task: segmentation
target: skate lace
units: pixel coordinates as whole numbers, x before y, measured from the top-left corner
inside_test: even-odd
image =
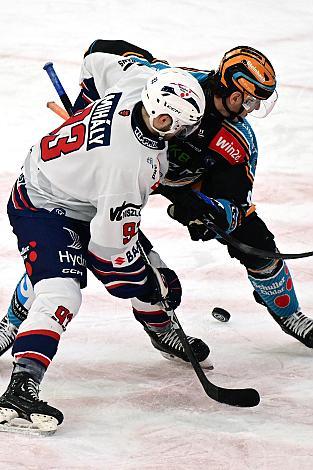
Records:
[[[4,349],[10,345],[15,338],[16,334],[16,327],[10,323],[9,322],[7,318],[8,317],[4,317],[0,323],[0,350]]]
[[[31,378],[30,377],[25,385],[25,388],[33,400],[40,401],[38,396],[39,394],[39,385]]]
[[[302,313],[299,314],[295,313],[289,317],[284,321],[284,325],[288,327],[290,329],[296,334],[302,337],[305,337],[313,328],[313,320],[307,317]]]
[[[177,334],[173,328],[169,332],[160,334],[157,333],[157,335],[163,344],[165,344],[170,347],[177,350],[183,350],[183,347],[181,342]],[[194,342],[195,338],[188,336],[187,337],[188,342],[190,345]]]

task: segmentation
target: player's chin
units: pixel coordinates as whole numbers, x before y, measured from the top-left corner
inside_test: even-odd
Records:
[[[177,133],[173,132],[174,133],[169,133],[164,135],[163,138],[166,142],[167,141],[171,139],[177,135]]]

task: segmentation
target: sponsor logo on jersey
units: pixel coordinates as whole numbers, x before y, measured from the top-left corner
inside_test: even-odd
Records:
[[[155,164],[153,168],[153,172],[151,176],[154,181],[157,175],[158,166]]]
[[[141,213],[141,208],[142,206],[124,201],[122,205],[115,208],[110,208],[110,220],[113,221],[120,221],[124,218],[129,217],[139,217]]]
[[[113,260],[115,265],[116,265],[120,266],[126,262],[126,261],[125,257],[118,256],[118,257]]]
[[[133,63],[134,65],[134,61],[130,58],[126,58],[128,59],[123,59],[119,61],[118,60],[118,64],[122,67],[123,71],[126,71]]]
[[[37,260],[38,256],[37,249],[37,242],[34,240],[29,242],[29,243],[26,247],[22,247],[20,251],[20,253],[24,261],[26,269],[27,275],[31,276],[33,272],[33,265]]]
[[[119,112],[118,114],[122,116],[126,117],[130,115],[130,110],[126,109],[120,111]]]
[[[66,227],[63,227],[64,230],[68,231],[69,234],[72,240],[72,244],[66,246],[69,248],[77,249],[77,250],[82,248],[82,245],[80,241],[79,236],[77,233],[70,229]]]
[[[140,255],[140,250],[139,243],[137,240],[136,242],[131,248],[124,252],[117,255],[111,257],[111,261],[114,268],[115,267],[127,266],[133,263]]]
[[[209,148],[223,156],[231,165],[239,164],[244,162],[246,157],[246,153],[244,149],[235,136],[228,131],[224,128],[221,128],[219,131],[211,141],[209,145]]]
[[[102,146],[110,146],[111,133],[112,119],[118,103],[121,97],[122,93],[111,93],[106,96],[96,105],[91,114],[90,120],[88,128],[87,150]]]
[[[81,255],[83,254],[75,255],[74,255],[70,253],[66,250],[65,252],[59,251],[59,259],[61,263],[68,263],[72,265],[74,267],[78,265],[79,266],[86,267],[87,265],[86,259]]]
[[[157,189],[160,184],[160,180],[158,180],[152,187],[151,185],[151,190],[154,191]]]
[[[57,215],[62,216],[66,215],[66,211],[62,208],[54,208],[51,212],[51,214],[53,214]]]
[[[83,276],[83,272],[77,269],[71,268],[64,268],[63,270],[62,268],[62,273],[65,274],[71,274],[76,275]]]

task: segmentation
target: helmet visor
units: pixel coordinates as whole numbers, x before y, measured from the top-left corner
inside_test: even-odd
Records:
[[[276,90],[275,90],[270,97],[265,100],[260,100],[252,96],[248,96],[245,100],[243,104],[244,109],[252,116],[258,118],[263,118],[267,116],[271,112],[275,105],[278,99],[278,94]]]
[[[181,125],[176,135],[177,135],[177,138],[182,139],[186,138],[188,136],[194,132],[198,129],[201,123],[201,118],[199,121],[192,125]]]

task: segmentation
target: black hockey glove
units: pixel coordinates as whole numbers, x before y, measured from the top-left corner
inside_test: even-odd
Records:
[[[157,268],[146,265],[148,276],[148,282],[150,289],[151,289],[149,293],[143,296],[137,297],[140,301],[150,303],[152,304],[161,303],[164,299],[170,309],[175,309],[179,306],[181,302],[182,290],[180,282],[175,272],[168,268]]]
[[[216,237],[215,231],[209,229],[201,222],[205,219],[211,221],[224,230],[229,232],[234,230],[237,227],[239,215],[239,209],[230,201],[222,199],[212,199],[199,192],[193,191],[186,191],[179,194],[176,198],[175,203],[169,206],[167,211],[170,217],[187,226],[192,240],[201,240],[205,241]]]

